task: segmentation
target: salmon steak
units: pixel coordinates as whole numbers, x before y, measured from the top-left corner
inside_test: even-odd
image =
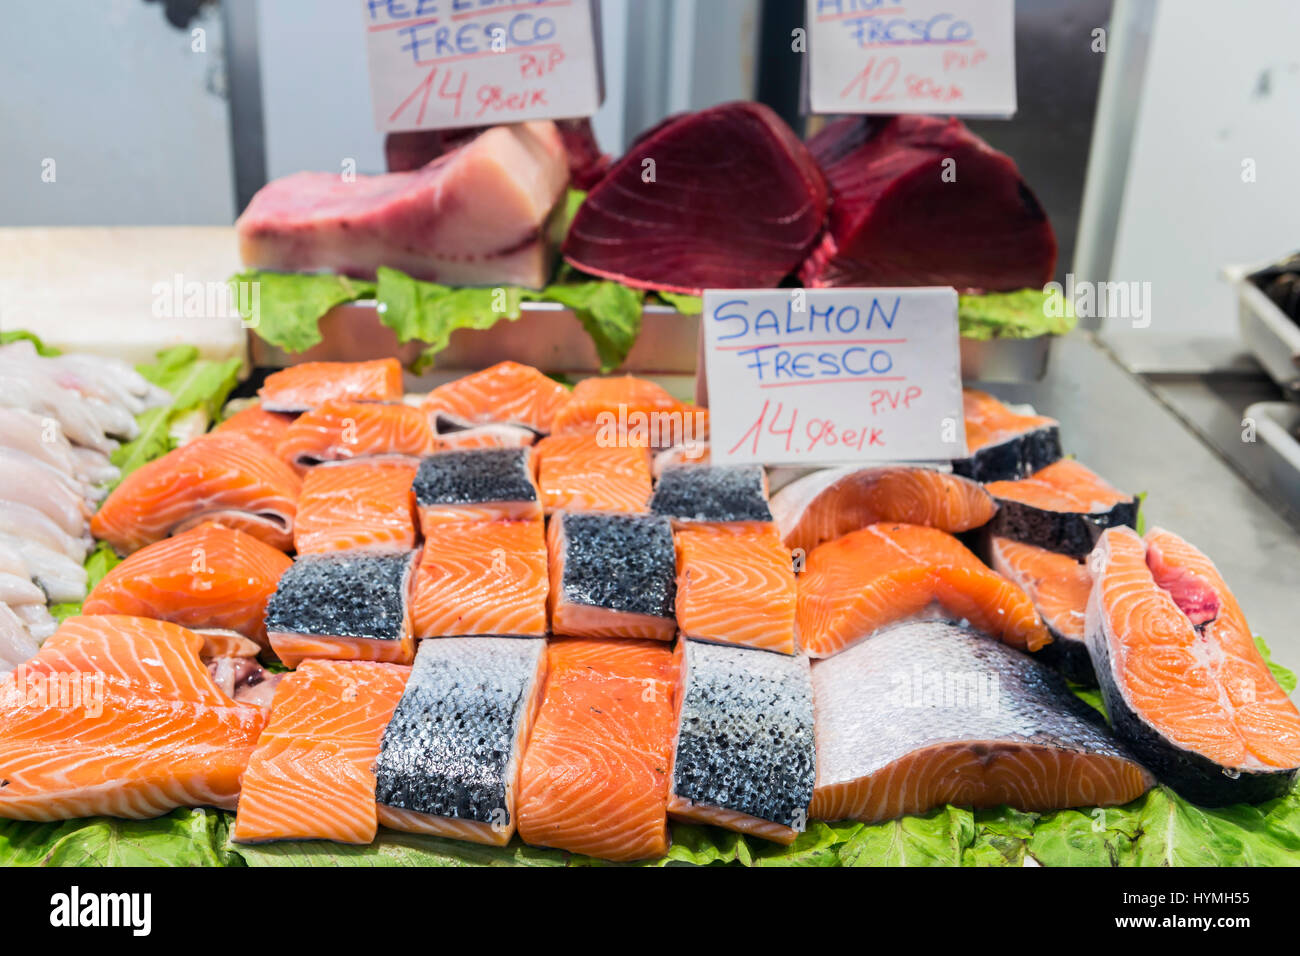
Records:
[[[894,522],[922,525],[951,533],[965,532],[985,525],[998,509],[991,496],[981,485],[969,479],[920,467],[875,467],[849,466],[815,471],[784,486],[771,497],[771,508],[786,548],[808,551],[824,542],[875,523]]]
[[[645,449],[626,445],[603,446],[594,435],[573,434],[552,436],[544,439],[536,446],[533,458],[543,508],[546,514],[565,509],[575,511],[610,511],[640,513],[647,512],[653,484],[648,453]]]
[[[667,645],[656,641],[561,639],[550,642],[545,693],[523,761],[518,802],[519,834],[526,842],[613,861],[629,861],[660,857],[668,850],[667,802],[674,729],[673,699],[675,680],[673,653]]]
[[[545,640],[495,637],[465,637],[422,642],[409,681],[384,734],[375,766],[379,822],[390,829],[427,834],[492,845],[506,845],[516,829],[521,766],[540,700],[548,662]]]
[[[420,457],[438,449],[438,440],[429,422],[419,409],[402,403],[359,402],[339,400],[330,400],[298,417],[286,431],[275,450],[277,456],[302,474],[309,467],[325,462],[388,455]]]
[[[675,534],[677,579],[675,604],[678,627],[683,635],[701,640],[738,645],[792,655],[798,650],[795,630],[797,590],[790,552],[785,548],[774,525],[758,523],[718,524],[699,523],[681,527]]]
[[[299,555],[345,550],[411,551],[416,545],[416,521],[412,484],[419,464],[414,459],[395,457],[362,459],[319,466],[308,471],[302,486],[294,532],[295,549]]]
[[[766,473],[761,465],[678,465],[665,468],[657,481],[649,506],[652,513],[670,517],[676,522],[771,522],[773,518],[769,503]]]
[[[1069,691],[1063,677],[1029,657],[967,629],[941,622],[927,621],[898,625],[812,666],[818,776],[810,813],[814,819],[880,822],[950,804],[979,809],[1006,805],[1025,811],[1044,812],[1071,807],[1124,805],[1140,796],[1154,784],[1152,776],[1110,735],[1100,714]]]
[[[270,452],[275,453],[280,442],[295,419],[292,414],[268,411],[262,407],[260,401],[254,401],[244,408],[226,418],[211,430],[216,433],[239,433],[255,441]]]
[[[676,653],[680,669],[676,734],[668,809],[671,816],[691,822],[711,824],[789,845],[806,827],[815,778],[816,760],[813,720],[813,694],[807,657],[761,653],[743,648],[681,640]]]
[[[1101,531],[1110,527],[1136,525],[1138,504],[1134,497],[1117,490],[1079,462],[1064,458],[1022,480],[993,482],[985,486],[998,504],[998,511],[988,526],[990,533],[1080,558],[1090,554]]]
[[[494,423],[522,426],[537,433],[546,434],[552,431],[556,413],[570,398],[569,390],[533,367],[511,361],[505,361],[433,389],[421,404],[421,408],[430,418],[443,417],[464,427]]]
[[[489,448],[438,452],[422,460],[413,486],[422,530],[427,538],[435,536],[439,525],[445,522],[540,519],[543,513],[539,492],[532,473],[531,449],[526,448]]]
[[[83,615],[116,614],[165,620],[199,632],[211,629],[236,632],[264,647],[268,646],[264,622],[265,608],[282,575],[294,564],[291,559],[282,552],[241,531],[207,521],[196,528],[141,548],[105,574],[82,605]]]
[[[1061,459],[1062,453],[1058,421],[1045,416],[1014,411],[990,394],[966,387],[963,391],[963,403],[967,456],[953,461],[953,473],[982,483],[1026,478]]]
[[[211,520],[245,532],[282,551],[290,551],[300,480],[289,467],[245,435],[218,433],[201,436],[130,473],[108,496],[90,522],[93,536],[107,542],[120,554],[129,554],[153,542]]]
[[[669,520],[647,515],[560,512],[551,518],[547,529],[550,581],[548,606],[553,634],[583,637],[612,637],[645,638],[671,641],[676,633],[674,540]]]
[[[1115,732],[1156,775],[1190,801],[1206,806],[1254,803],[1289,793],[1300,768],[1300,713],[1277,682],[1257,648],[1239,604],[1211,561],[1193,546],[1172,533],[1156,528],[1142,538],[1126,527],[1105,530],[1090,561],[1094,571],[1085,624],[1087,644]]]
[[[296,667],[303,659],[372,660],[409,665],[415,655],[410,600],[417,551],[336,551],[300,557],[283,576],[267,605],[266,626],[271,646],[287,667]]]
[[[680,401],[660,386],[650,381],[629,376],[584,379],[577,384],[568,399],[556,412],[552,431],[557,434],[582,433],[596,436],[606,445],[626,445],[663,450],[678,444],[708,440],[708,409]]]
[[[413,602],[413,625],[417,638],[469,635],[509,635],[542,636],[547,633],[547,604],[549,589],[548,554],[541,519],[445,522],[433,526],[428,534],[417,571]]]
[[[238,703],[217,689],[199,655],[204,643],[202,636],[172,623],[137,617],[102,615],[69,617],[36,654],[0,683],[0,818],[46,821],[101,815],[139,819],[159,816],[181,806],[235,809],[243,773],[266,719],[260,707]]]
[[[399,361],[394,358],[357,362],[306,362],[291,366],[268,375],[258,393],[262,408],[270,412],[306,412],[332,400],[355,402],[399,402],[403,395],[402,370]]]
[[[1035,652],[1052,640],[1030,599],[1020,587],[991,570],[952,536],[936,529],[904,524],[876,524],[823,544],[810,553],[798,583],[797,631],[805,651],[814,658],[830,657],[887,626],[917,617],[942,616],[956,621],[967,620],[973,627],[1018,648]]]
[[[694,441],[687,443],[681,443],[654,453],[652,465],[653,476],[656,481],[666,469],[678,465],[706,465],[711,463],[711,447],[709,441]]]
[[[384,732],[402,695],[410,672],[410,667],[376,662],[310,660],[281,680],[276,690],[269,721],[261,734],[244,775],[233,834],[234,841],[244,843],[289,839],[323,839],[352,844],[370,844],[377,835],[376,779],[373,768]]]
[[[1004,538],[992,537],[990,543],[991,564],[995,571],[1022,588],[1030,598],[1052,637],[1052,641],[1034,653],[1036,657],[1059,671],[1069,680],[1084,686],[1095,687],[1097,683],[1085,640],[1085,612],[1092,585],[1092,578],[1086,564],[1072,557]]]

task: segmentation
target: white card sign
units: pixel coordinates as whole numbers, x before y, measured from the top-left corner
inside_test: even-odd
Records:
[[[1015,113],[1014,0],[807,0],[808,46],[808,104],[813,113],[933,113],[949,115],[1008,117]]]
[[[965,454],[956,291],[949,287],[926,288],[710,290],[704,294],[702,322],[709,405],[710,450],[714,462],[815,465],[878,461],[950,460]]]
[[[529,120],[584,117],[596,113],[602,98],[602,82],[591,0],[361,0],[366,32],[371,90],[376,127],[382,132],[489,125]]]

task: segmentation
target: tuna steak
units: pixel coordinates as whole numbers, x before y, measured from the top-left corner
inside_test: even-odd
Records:
[[[968,630],[942,622],[914,622],[889,629],[831,659],[813,664],[812,681],[816,706],[817,783],[810,814],[816,819],[878,822],[948,804],[986,808],[1005,804],[1026,811],[1047,811],[1069,807],[1122,805],[1138,797],[1155,782],[1109,734],[1099,714],[1069,691],[1062,677],[1026,656]]]
[[[808,150],[776,114],[761,104],[739,101],[668,119],[639,139],[590,192],[572,222],[563,250],[566,260],[579,270],[640,288],[658,288],[696,294],[707,288],[771,287],[796,269],[816,244],[827,212],[827,186]]]
[[[453,285],[511,284],[539,288],[548,280],[552,263],[545,227],[568,182],[568,165],[563,145],[552,122],[497,126],[417,171],[344,179],[336,173],[305,172],[278,179],[260,189],[236,223],[242,260],[247,267],[292,272],[333,271],[372,279],[380,265],[398,269],[417,278]]]
[[[1254,643],[1242,611],[1217,570],[1207,557],[1177,536],[1156,528],[1144,540],[1127,527],[1104,531],[1089,564],[1096,570],[1086,613],[1087,643],[1115,731],[1144,763],[1184,797],[1208,807],[1270,799],[1288,793],[1300,768],[1300,713],[1275,680]]]
[[[806,286],[954,286],[960,291],[1005,291],[1041,286],[1053,276],[1058,248],[1046,214],[1009,157],[990,148],[957,120],[905,114],[892,117],[850,117],[832,123],[810,140],[809,147],[831,185],[832,201],[828,233],[799,271]]]

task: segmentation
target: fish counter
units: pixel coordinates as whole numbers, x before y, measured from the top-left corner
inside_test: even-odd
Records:
[[[64,430],[63,455],[23,466],[66,477],[44,492],[5,487],[5,518],[45,529],[47,546],[6,530],[4,677],[0,696],[0,864],[361,865],[525,864],[980,865],[1252,864],[1296,861],[1300,714],[1290,700],[1297,649],[1280,596],[1300,547],[1242,483],[1083,333],[1063,339],[1044,382],[965,392],[969,454],[948,468],[850,465],[777,482],[761,467],[711,464],[705,411],[638,377],[591,377],[570,386],[510,361],[412,394],[395,360],[301,364],[265,375],[254,399],[230,399],[239,366],[176,349],[136,369],[52,350],[33,337],[6,333],[0,375],[37,401],[5,401],[5,455],[30,457],[32,429],[52,419]],[[627,430],[601,437],[619,407],[695,425],[689,441],[674,445]],[[60,545],[64,603],[44,597],[52,574],[38,559]]]

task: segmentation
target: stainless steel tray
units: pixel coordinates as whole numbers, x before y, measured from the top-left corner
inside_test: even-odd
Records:
[[[1257,268],[1235,266],[1223,269],[1223,273],[1235,286],[1238,302],[1238,323],[1243,340],[1271,378],[1282,388],[1292,394],[1300,394],[1300,327],[1287,316],[1249,277]]]
[[[1257,456],[1262,467],[1259,472],[1269,490],[1283,499],[1294,512],[1300,515],[1300,442],[1296,436],[1300,429],[1300,405],[1287,402],[1260,402],[1247,406],[1244,419],[1254,425],[1256,439],[1250,453]]]
[[[579,321],[568,308],[554,303],[523,303],[518,320],[500,322],[487,330],[458,330],[451,335],[448,347],[436,356],[431,378],[483,368],[508,358],[550,372],[578,376],[599,372],[599,361],[593,344]],[[353,361],[395,356],[408,366],[422,351],[421,343],[399,344],[394,333],[380,322],[375,301],[360,301],[331,309],[319,322],[323,341],[303,353],[289,354],[262,341],[249,330],[250,359],[255,366],[276,368],[307,361]],[[641,333],[620,371],[649,376],[694,376],[699,345],[699,316],[685,316],[667,306],[649,305],[644,309]],[[969,382],[1033,382],[1045,376],[1053,338],[1046,336],[1032,339],[998,339],[983,341],[961,339],[962,378]]]

